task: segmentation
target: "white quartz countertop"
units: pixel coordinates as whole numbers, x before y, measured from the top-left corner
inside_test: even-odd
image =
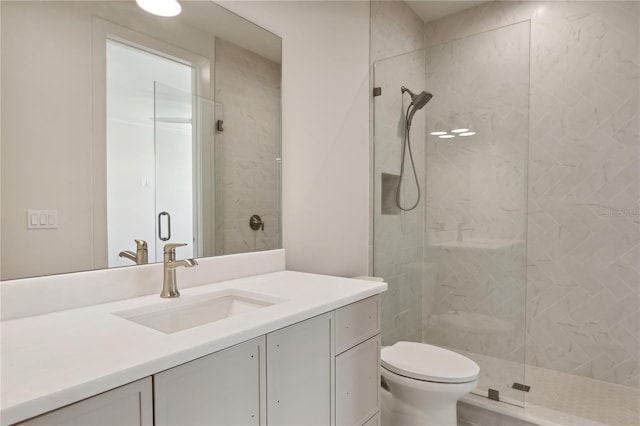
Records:
[[[179,299],[160,299],[158,294],[2,322],[0,421],[2,425],[12,424],[131,382],[278,329],[385,291],[388,286],[384,283],[287,271],[271,273],[184,289]],[[166,334],[117,316],[112,313],[151,305],[176,303],[196,296],[228,289],[234,289],[286,299],[282,302],[240,315],[171,334]]]

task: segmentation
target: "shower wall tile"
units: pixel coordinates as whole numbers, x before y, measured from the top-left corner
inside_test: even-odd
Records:
[[[537,240],[528,247],[529,262],[540,267],[545,275],[528,278],[544,281],[549,287],[562,289],[562,294],[557,300],[540,300],[539,310],[529,313],[529,324],[542,318],[559,327],[575,350],[567,351],[552,343],[538,353],[530,352],[527,360],[534,365],[587,376],[606,381],[638,387],[638,360],[640,349],[637,333],[625,327],[627,317],[640,310],[640,278],[637,271],[615,267],[628,252],[638,247],[638,199],[639,159],[638,121],[639,11],[638,2],[560,2],[544,4],[544,12],[532,19],[532,50],[540,54],[532,57],[532,89],[531,110],[538,115],[537,130],[532,134],[530,150],[534,156],[543,151],[553,160],[553,166],[549,171],[530,170],[529,196],[555,224],[541,232],[534,228],[529,230],[530,235],[537,234]],[[529,335],[531,340],[538,340],[550,330],[543,328]],[[559,360],[550,360],[546,353],[555,349]],[[567,303],[566,309],[556,308],[561,303]],[[575,296],[577,290],[583,290],[583,295]],[[623,190],[632,187],[630,195]],[[554,105],[552,110],[547,109],[550,102]],[[588,354],[588,360],[578,354]]]
[[[276,160],[280,134],[280,90],[281,72],[280,65],[245,49],[221,39],[217,39],[215,62],[215,101],[221,106],[224,130],[216,141],[218,162],[223,165],[219,178],[218,186],[222,193],[222,206],[216,206],[216,239],[223,238],[218,254],[230,254],[277,248],[279,228],[278,213],[279,165]],[[249,226],[249,218],[254,214],[259,214],[265,223],[264,230],[253,231]]]
[[[407,5],[404,1],[399,0],[371,1],[371,61],[374,62],[424,48],[424,22]]]
[[[638,388],[639,384],[640,238],[640,140],[639,101],[640,81],[640,2],[560,1],[556,2],[490,2],[425,25],[426,45],[435,51],[444,43],[527,20],[531,26],[528,171],[526,360],[531,365]],[[429,217],[440,213],[461,214],[462,189],[454,185],[444,194],[439,194],[444,205],[427,206],[427,229],[431,238],[441,241],[451,236],[433,232]],[[461,165],[447,156],[427,158],[428,182],[435,175],[462,176]],[[473,306],[472,293],[455,299],[460,306]],[[440,275],[452,282],[464,279],[464,273],[451,276],[440,270]],[[481,226],[487,233],[500,229],[494,225]],[[504,225],[508,229],[516,219],[506,217]],[[484,157],[478,165],[486,165],[491,157]],[[437,293],[446,291],[447,287],[429,291]],[[474,193],[482,194],[482,188],[476,186]]]
[[[425,47],[437,45],[466,37],[527,20],[537,13],[535,2],[491,1],[476,7],[459,12],[425,24]]]

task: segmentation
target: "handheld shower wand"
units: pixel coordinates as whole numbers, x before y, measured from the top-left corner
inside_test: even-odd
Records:
[[[402,211],[410,211],[416,208],[420,200],[421,195],[420,186],[413,158],[410,142],[410,129],[413,118],[416,112],[421,109],[430,101],[433,96],[430,92],[423,91],[418,94],[414,94],[411,90],[401,85],[401,93],[404,94],[406,92],[410,94],[411,98],[411,102],[408,107],[405,116],[405,133],[402,147],[401,168],[400,175],[396,192],[396,204]],[[415,203],[410,207],[402,207],[400,200],[400,194],[401,186],[404,174],[405,154],[405,150],[408,148],[410,160],[418,194]]]

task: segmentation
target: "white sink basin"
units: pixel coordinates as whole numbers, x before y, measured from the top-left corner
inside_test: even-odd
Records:
[[[265,295],[235,290],[229,290],[212,294],[194,296],[181,296],[180,298],[139,308],[112,313],[115,315],[153,329],[169,334],[247,313],[285,301],[286,299]]]

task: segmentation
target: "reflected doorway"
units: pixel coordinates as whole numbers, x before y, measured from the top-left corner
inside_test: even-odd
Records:
[[[197,151],[194,106],[191,94],[196,92],[196,69],[190,65],[121,41],[106,39],[107,145],[107,211],[108,267],[127,266],[132,264],[129,259],[118,257],[123,250],[135,250],[134,238],[148,243],[149,263],[161,261],[163,246],[167,243],[188,243],[186,247],[180,249],[180,257],[197,257],[197,223],[194,219],[198,200],[194,195],[197,191],[196,165]]]

